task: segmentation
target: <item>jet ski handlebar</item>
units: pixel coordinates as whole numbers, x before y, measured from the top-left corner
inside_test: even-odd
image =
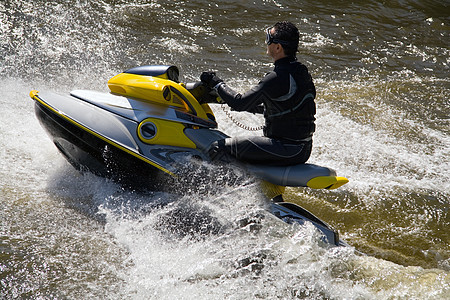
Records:
[[[213,104],[222,103],[222,101],[215,89],[210,88],[201,81],[196,81],[198,82],[186,83],[185,85],[186,89],[195,97],[200,104],[208,103],[209,104]]]

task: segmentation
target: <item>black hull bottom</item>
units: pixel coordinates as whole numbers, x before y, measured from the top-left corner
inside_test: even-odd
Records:
[[[36,101],[35,106],[36,115],[42,125],[49,134],[57,148],[76,169],[83,172],[87,171],[99,176],[110,179],[120,184],[125,187],[138,190],[166,190],[166,189],[174,179],[169,175],[134,156],[110,144],[91,133],[83,129],[64,118],[58,115],[45,106]]]

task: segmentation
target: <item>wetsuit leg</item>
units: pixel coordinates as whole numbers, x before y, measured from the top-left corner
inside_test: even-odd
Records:
[[[228,138],[223,141],[219,142],[219,148],[224,149],[226,153],[230,154],[239,160],[251,163],[259,164],[278,165],[290,165],[304,163],[307,161],[310,155],[312,147],[312,142],[296,143],[291,143],[265,137],[256,137],[242,137]]]

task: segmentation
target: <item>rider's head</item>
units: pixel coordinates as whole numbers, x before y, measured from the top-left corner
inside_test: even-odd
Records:
[[[299,32],[296,26],[290,22],[286,21],[278,22],[273,26],[267,29],[266,33],[267,35],[266,42],[269,46],[272,43],[280,44],[283,48],[284,52],[286,56],[295,56],[298,50],[299,36]]]

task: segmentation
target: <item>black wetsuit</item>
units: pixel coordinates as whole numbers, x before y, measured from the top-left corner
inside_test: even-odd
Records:
[[[310,155],[312,147],[312,136],[315,130],[314,116],[316,111],[314,99],[316,94],[315,87],[307,68],[293,57],[286,57],[276,61],[274,70],[266,75],[258,84],[249,91],[243,94],[237,93],[223,83],[217,85],[217,91],[222,100],[235,110],[264,113],[265,120],[264,137],[229,138],[218,142],[215,147],[223,150],[240,160],[252,163],[261,163],[275,165],[289,165],[303,163],[307,161]]]

